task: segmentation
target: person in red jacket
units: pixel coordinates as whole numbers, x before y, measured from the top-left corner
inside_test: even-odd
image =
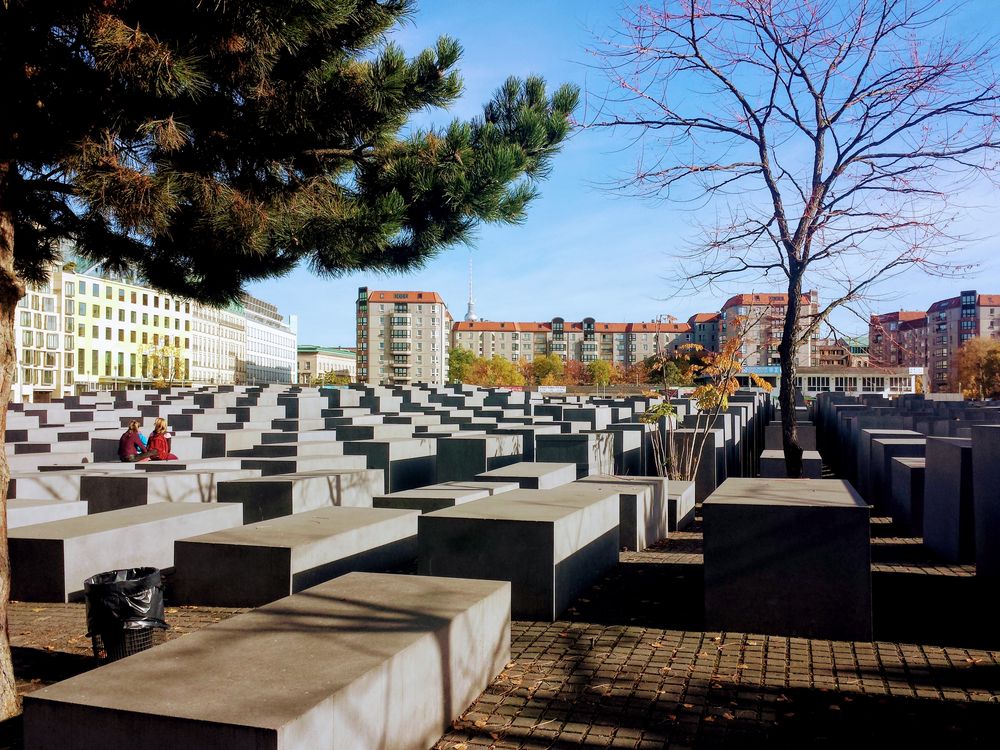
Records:
[[[171,436],[167,428],[167,421],[163,418],[157,418],[154,423],[154,428],[147,442],[147,451],[150,452],[156,451],[156,455],[151,457],[154,460],[177,460],[178,457],[170,452],[171,446]]]

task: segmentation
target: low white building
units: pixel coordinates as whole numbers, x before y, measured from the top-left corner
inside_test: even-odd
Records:
[[[796,386],[805,398],[814,398],[818,393],[829,392],[844,393],[850,395],[880,395],[888,398],[918,392],[918,381],[926,385],[926,369],[919,367],[848,367],[830,366],[796,367]],[[780,366],[747,366],[738,378],[750,386],[748,374],[753,373],[774,385],[773,398],[777,398],[780,391]]]
[[[311,345],[299,345],[298,350],[298,383],[307,385],[331,372],[347,376],[353,383],[356,379],[357,361],[355,350]]]

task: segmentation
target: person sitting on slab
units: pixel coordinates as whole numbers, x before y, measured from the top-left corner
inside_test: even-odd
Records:
[[[142,437],[140,430],[140,422],[136,420],[131,420],[125,433],[120,437],[118,453],[121,462],[139,462],[151,460],[156,457],[156,452],[149,450]]]
[[[155,419],[154,428],[147,442],[147,451],[156,451],[156,455],[152,457],[152,460],[177,460],[178,457],[170,452],[171,448],[172,437],[168,430],[167,421],[161,417]]]

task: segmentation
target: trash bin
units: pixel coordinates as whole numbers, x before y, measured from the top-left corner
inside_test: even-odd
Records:
[[[163,590],[160,571],[152,566],[103,572],[84,581],[88,635],[92,640],[94,656],[103,663],[112,662],[152,647],[152,631],[169,627],[164,620]]]

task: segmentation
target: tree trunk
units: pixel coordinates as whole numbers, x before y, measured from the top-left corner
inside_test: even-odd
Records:
[[[793,266],[788,288],[788,299],[779,350],[779,361],[781,369],[779,403],[781,413],[782,439],[786,468],[786,473],[789,478],[800,478],[802,474],[802,450],[798,442],[797,430],[795,414],[796,344],[798,336],[801,305],[802,273]]]
[[[7,525],[7,495],[10,473],[5,451],[5,441],[7,410],[16,360],[14,333],[14,320],[17,304],[24,292],[24,285],[14,270],[14,231],[13,212],[6,198],[9,192],[10,164],[0,164],[0,721],[19,714],[20,708],[11,658],[7,610],[11,581],[8,548]]]

